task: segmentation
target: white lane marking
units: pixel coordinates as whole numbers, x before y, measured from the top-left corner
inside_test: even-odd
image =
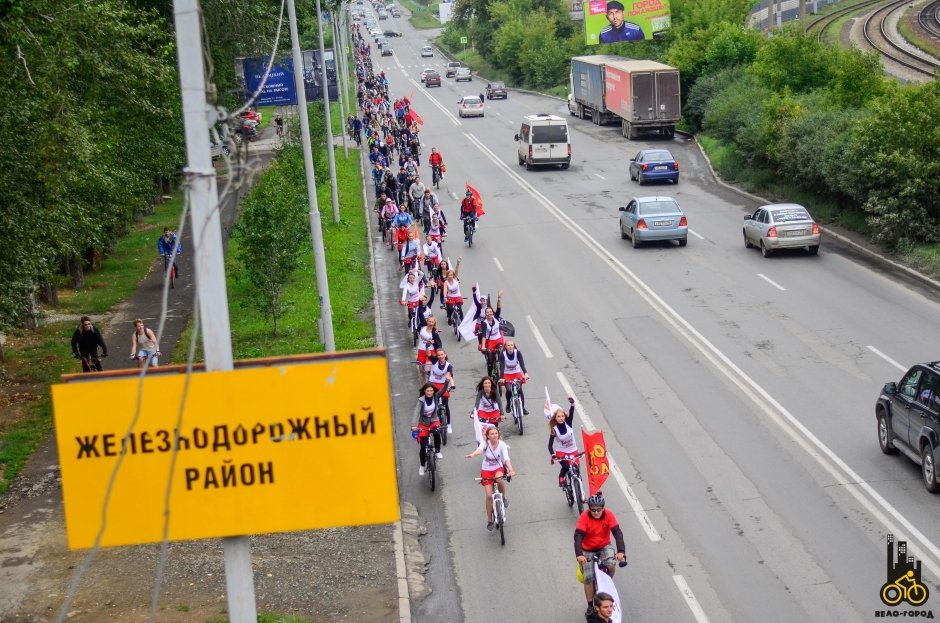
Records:
[[[554,357],[547,344],[531,317],[527,314],[526,319],[530,327],[532,333],[543,352],[546,358],[550,359]]]
[[[609,452],[607,456],[609,469],[619,487],[627,499],[637,519],[651,542],[658,542],[663,539],[652,523],[626,479],[623,473]],[[582,421],[591,429],[596,429],[589,417],[581,407],[581,401],[576,401],[575,406]],[[574,392],[563,373],[556,372],[557,377],[568,396],[574,396]]]
[[[503,267],[498,259],[499,258],[493,257],[493,260],[497,267],[500,272],[505,272]]]
[[[464,133],[477,148],[539,203],[601,259],[657,313],[736,386],[773,422],[811,457],[878,522],[882,524],[887,533],[908,535],[909,552],[914,540],[914,552],[935,576],[940,577],[940,549],[831,449],[825,444],[766,390],[740,368],[610,252],[554,204],[506,164],[471,133]]]
[[[681,595],[683,596],[695,619],[699,623],[708,623],[709,619],[688,585],[684,578],[681,574],[673,575],[673,579]]]
[[[868,345],[867,348],[874,353],[902,372],[906,372],[909,368],[902,365],[893,359],[889,357],[884,353],[878,349],[871,345]]]
[[[776,288],[781,291],[786,291],[786,288],[778,284],[763,274],[758,273],[758,276]]]
[[[427,96],[428,100],[441,111],[457,126],[462,125],[461,121],[448,110],[433,97],[413,78],[409,78],[409,81],[422,93]]]
[[[705,240],[705,237],[701,235],[689,228],[690,229],[686,230],[694,236],[701,240]]]
[[[596,173],[594,173],[595,176],[602,180],[606,180],[606,178],[600,174]]]

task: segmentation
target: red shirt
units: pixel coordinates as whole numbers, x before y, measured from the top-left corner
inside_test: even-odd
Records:
[[[429,157],[429,161],[431,165],[438,165],[442,162],[442,158],[439,152],[434,152]]]
[[[584,534],[582,545],[582,549],[586,551],[597,551],[609,545],[611,540],[611,530],[620,525],[612,511],[605,510],[599,519],[594,519],[591,515],[589,510],[585,510],[579,518],[576,525],[576,531],[581,530]]]

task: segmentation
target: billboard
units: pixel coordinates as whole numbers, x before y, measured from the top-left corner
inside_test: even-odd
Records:
[[[255,103],[259,106],[282,105],[296,104],[294,81],[293,64],[291,58],[288,57],[274,61],[264,86]],[[242,73],[246,90],[249,96],[257,91],[261,83],[269,61],[269,57],[263,58],[242,58]]]
[[[452,14],[453,2],[447,2],[445,3],[439,3],[438,6],[439,19],[441,24],[445,24],[452,20]]]
[[[293,61],[289,55],[275,60],[264,87],[255,103],[259,106],[276,105],[293,105],[297,103],[294,84]],[[246,101],[259,87],[270,57],[236,59],[236,76],[241,80],[245,90],[241,98]],[[306,99],[310,101],[322,99],[324,90],[322,85],[321,58],[318,50],[306,50],[301,53],[304,65],[303,76]],[[329,97],[334,100],[338,98],[337,73],[333,50],[328,48],[325,52]]]
[[[669,0],[585,0],[583,4],[586,44],[591,45],[648,40],[670,28]]]

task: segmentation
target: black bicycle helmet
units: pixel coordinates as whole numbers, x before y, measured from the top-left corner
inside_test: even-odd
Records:
[[[589,507],[598,507],[605,508],[605,500],[600,490],[598,493],[589,497],[587,501]]]

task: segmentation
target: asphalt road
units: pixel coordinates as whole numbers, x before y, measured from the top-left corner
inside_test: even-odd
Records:
[[[565,504],[547,455],[547,426],[541,410],[545,386],[558,404],[572,390],[579,407],[575,426],[603,430],[620,478],[610,477],[603,490],[626,535],[630,565],[615,576],[627,620],[640,622],[863,621],[874,619],[885,574],[885,535],[895,533],[923,563],[925,581],[934,593],[940,576],[940,526],[936,521],[937,498],[924,491],[917,468],[905,458],[882,456],[875,435],[874,401],[883,382],[899,379],[910,363],[936,359],[940,314],[936,300],[889,273],[880,272],[824,242],[817,258],[789,252],[767,259],[742,245],[741,220],[757,204],[716,184],[696,146],[683,138],[625,141],[617,128],[569,118],[573,157],[571,168],[526,170],[517,164],[513,137],[525,113],[545,112],[568,115],[563,101],[512,91],[508,100],[487,102],[485,118],[457,119],[456,99],[483,90],[481,80],[426,90],[417,78],[423,66],[443,68],[446,58],[420,59],[424,37],[401,20],[388,20],[407,35],[393,41],[394,57],[373,56],[377,69],[386,69],[395,98],[408,95],[425,122],[421,135],[426,155],[436,145],[449,169],[438,193],[453,224],[444,255],[464,258],[460,276],[466,296],[476,280],[491,294],[504,288],[503,316],[513,322],[531,375],[526,433],[507,436],[518,477],[511,484],[506,547],[486,531],[478,459],[464,460],[474,444],[466,414],[484,364],[474,345],[443,338],[457,373],[458,390],[451,400],[456,432],[443,454],[442,487],[432,494],[417,473],[417,450],[407,430],[418,387],[392,254],[377,246],[379,297],[390,356],[403,498],[415,505],[429,532],[422,539],[432,593],[412,606],[416,621],[581,621],[585,601],[576,580],[572,536],[576,515]],[[687,214],[692,232],[687,248],[664,244],[634,249],[618,235],[618,208],[632,196],[658,194],[675,197]],[[639,187],[628,179],[625,161],[645,146],[667,146],[681,163],[681,184]],[[486,211],[472,249],[460,244],[457,204],[467,181],[483,193]]]

